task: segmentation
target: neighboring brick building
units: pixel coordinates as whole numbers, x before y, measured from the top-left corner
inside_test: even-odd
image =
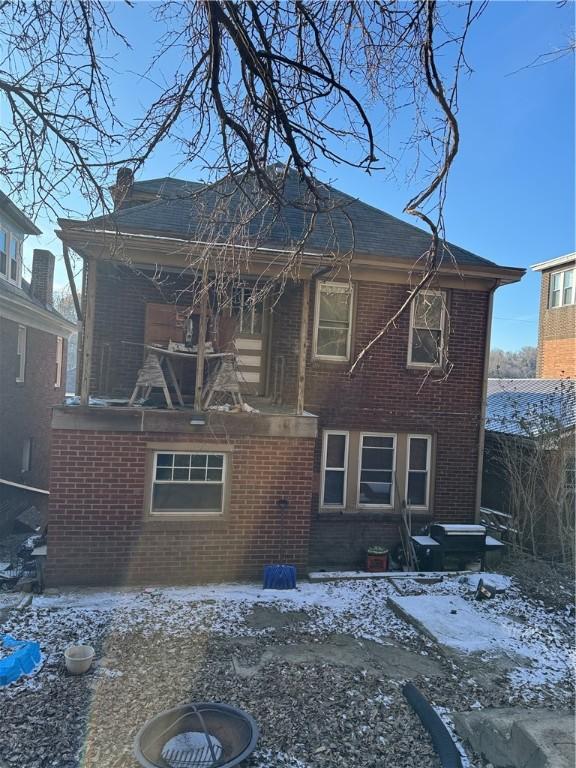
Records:
[[[539,318],[539,327],[537,373],[537,377],[553,379],[568,377],[576,377],[576,252],[534,265],[533,270],[542,273]]]
[[[157,399],[134,408],[127,405],[143,361],[143,343],[183,342],[190,311],[198,329],[198,252],[203,213],[219,204],[212,189],[168,178],[125,185],[126,194],[113,215],[88,222],[61,221],[60,238],[85,259],[84,300],[85,316],[80,405],[59,408],[54,412],[48,567],[47,576],[53,583],[192,581],[258,576],[267,562],[289,561],[302,568],[311,565],[361,565],[367,545],[397,543],[401,504],[408,503],[418,524],[432,519],[473,522],[478,505],[483,433],[483,405],[492,294],[498,285],[520,280],[523,270],[500,267],[455,246],[434,280],[412,310],[403,314],[351,377],[350,363],[405,301],[414,264],[429,245],[429,234],[329,188],[321,188],[347,209],[346,216],[332,210],[329,229],[322,217],[308,239],[297,277],[261,303],[250,301],[250,288],[274,258],[276,263],[301,234],[302,216],[283,210],[283,225],[269,228],[264,242],[250,244],[250,260],[242,260],[242,287],[235,282],[229,304],[214,286],[208,291],[208,340],[218,351],[230,349],[230,325],[242,389],[257,413],[197,409],[159,407]],[[351,279],[331,267],[329,255],[349,248],[348,215],[355,225],[355,250],[350,267]],[[194,399],[195,374],[186,361],[174,360],[185,403]],[[292,200],[303,194],[295,173],[286,180]],[[212,233],[210,255],[223,252]]]
[[[30,285],[22,277],[22,246],[25,235],[41,233],[37,227],[4,195],[0,193],[0,504],[2,508],[0,531],[9,527],[13,499],[25,495],[38,506],[42,506],[42,497],[48,493],[52,406],[63,403],[66,372],[66,341],[74,326],[57,312],[52,305],[52,288],[55,257],[49,251],[35,250],[33,255],[32,276]]]

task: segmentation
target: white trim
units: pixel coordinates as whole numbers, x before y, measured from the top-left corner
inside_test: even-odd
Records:
[[[4,272],[0,271],[0,275],[3,279],[8,280],[9,270],[9,252],[8,254],[9,246],[9,232],[4,226],[0,226],[0,232],[4,234],[5,238],[5,249],[3,252],[0,248],[0,253],[4,253],[6,260],[6,271]]]
[[[350,360],[353,309],[355,292],[353,283],[348,283],[332,281],[317,281],[316,286],[314,314],[313,335],[313,357],[319,360],[339,362],[344,362]],[[317,345],[320,316],[320,295],[322,290],[322,286],[331,286],[348,288],[350,297],[348,315],[348,329],[346,343],[346,356],[326,355],[318,353]]]
[[[547,302],[547,309],[551,310],[558,309],[567,306],[573,306],[576,302],[576,267],[569,267],[563,269],[552,271],[550,275]],[[560,300],[560,304],[553,306],[551,302],[552,293],[553,279],[557,275],[561,275]],[[572,273],[572,301],[567,303],[564,302],[565,276],[568,273]]]
[[[50,493],[48,490],[30,486],[10,481],[0,478],[0,484],[6,485],[17,488],[46,495],[49,495]]]
[[[446,326],[446,291],[440,290],[424,290],[418,293],[411,303],[410,319],[409,326],[409,336],[407,354],[407,366],[411,368],[421,368],[428,369],[441,367],[444,361]],[[442,298],[440,329],[430,329],[433,330],[440,330],[441,336],[440,353],[440,357],[439,361],[434,363],[418,362],[412,360],[412,352],[414,321],[414,316],[417,298],[422,294],[427,294],[440,295]]]
[[[363,509],[394,509],[394,502],[396,489],[395,485],[397,454],[397,433],[359,432],[358,455],[357,482],[356,507]],[[364,437],[388,437],[393,439],[393,444],[392,448],[393,454],[392,470],[380,470],[383,471],[391,471],[390,504],[364,504],[360,503],[360,488],[361,484],[362,460],[363,443]],[[390,449],[380,449],[384,451]]]
[[[77,325],[63,318],[57,317],[52,313],[34,305],[25,297],[13,296],[0,293],[0,317],[54,335],[61,335],[67,339],[77,329]]]
[[[201,450],[187,451],[167,449],[155,449],[153,459],[150,493],[149,514],[155,517],[167,517],[176,516],[195,517],[223,515],[226,500],[227,468],[227,453],[219,451],[207,451]],[[157,511],[153,509],[154,485],[174,484],[175,483],[188,486],[193,485],[219,485],[222,489],[220,509],[186,510],[174,510],[170,509]],[[221,480],[190,480],[186,481],[170,480],[156,480],[157,459],[159,454],[165,453],[175,455],[185,455],[189,456],[198,455],[204,456],[213,455],[222,457],[222,475]]]
[[[18,325],[17,334],[17,357],[19,362],[19,366],[16,378],[16,383],[22,383],[25,381],[26,365],[27,339],[27,327],[24,325]],[[21,339],[23,339],[23,343],[21,345]]]
[[[546,261],[537,263],[530,268],[534,271],[543,271],[563,264],[567,264],[572,261],[576,260],[576,252],[572,252]]]
[[[419,510],[427,510],[430,505],[430,490],[431,468],[431,452],[432,436],[428,434],[420,434],[408,433],[406,441],[406,465],[405,488],[406,502],[410,509]],[[410,443],[412,438],[427,440],[426,463],[426,471],[427,478],[426,482],[425,505],[417,505],[409,504],[408,499],[408,488],[409,474],[411,471],[423,474],[425,470],[410,470]]]
[[[324,430],[323,435],[322,455],[321,464],[321,484],[320,507],[328,509],[345,509],[347,500],[348,471],[349,443],[349,432],[341,430]],[[333,471],[341,471],[344,473],[343,492],[343,499],[342,504],[324,503],[325,479],[325,474],[326,470]],[[327,467],[326,462],[328,435],[344,436],[345,440],[344,460],[343,467]]]
[[[63,338],[60,336],[56,336],[56,371],[54,387],[59,388],[62,382],[63,351],[64,347],[63,342]]]

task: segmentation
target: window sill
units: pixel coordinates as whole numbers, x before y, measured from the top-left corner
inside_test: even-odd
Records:
[[[382,508],[375,509],[360,508],[352,509],[339,509],[319,508],[318,513],[318,517],[336,520],[346,521],[357,520],[376,520],[384,518],[395,520],[401,520],[401,512],[392,507]],[[411,510],[413,517],[430,517],[432,513],[429,509],[420,508]]]

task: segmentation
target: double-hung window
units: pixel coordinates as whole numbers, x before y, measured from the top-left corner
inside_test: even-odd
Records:
[[[445,294],[440,291],[422,291],[417,294],[412,303],[411,313],[408,360],[410,365],[426,367],[435,366],[441,366],[444,348],[445,322]]]
[[[56,360],[55,377],[55,381],[54,385],[56,389],[61,386],[62,380],[63,349],[63,338],[58,336],[56,339]]]
[[[17,346],[17,372],[16,381],[22,383],[25,379],[26,355],[27,337],[27,331],[26,326],[18,325]]]
[[[0,229],[0,275],[7,277],[8,275],[8,239],[7,232]]]
[[[392,506],[394,501],[394,486],[396,435],[390,434],[360,434],[359,464],[358,505],[364,507],[385,507]]]
[[[153,475],[151,501],[151,514],[156,515],[166,514],[183,515],[207,515],[222,514],[224,509],[226,469],[226,455],[222,453],[198,453],[157,451],[154,455]]]
[[[314,339],[314,355],[318,358],[337,361],[347,361],[350,355],[353,294],[353,288],[351,284],[328,282],[317,282],[315,310]]]
[[[556,272],[551,274],[550,278],[549,301],[549,307],[552,308],[573,304],[575,303],[576,295],[574,283],[574,274],[576,270],[570,269]]]
[[[21,254],[21,242],[13,236],[11,236],[9,246],[9,279],[16,283],[20,282],[19,281]]]
[[[343,508],[346,503],[348,448],[348,432],[324,432],[323,453],[323,472],[321,502],[322,507]]]
[[[406,502],[409,507],[415,507],[428,508],[429,495],[430,463],[431,439],[430,435],[408,435],[406,486]]]

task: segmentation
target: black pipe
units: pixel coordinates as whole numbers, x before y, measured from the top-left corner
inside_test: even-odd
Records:
[[[401,691],[418,716],[424,727],[429,733],[435,749],[443,768],[463,768],[460,754],[448,729],[439,716],[418,689],[411,683],[406,683]]]

